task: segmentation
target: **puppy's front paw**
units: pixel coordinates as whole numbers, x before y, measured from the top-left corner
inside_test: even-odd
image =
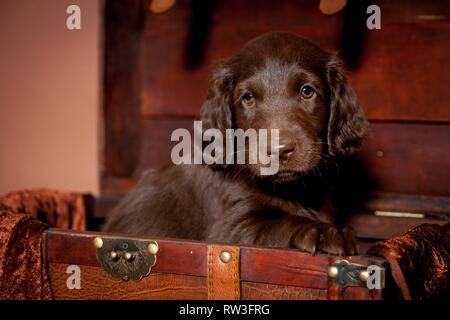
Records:
[[[358,252],[356,235],[354,229],[348,226],[341,228],[339,228],[332,224],[322,223],[310,223],[301,227],[293,237],[291,242],[291,246],[302,251],[313,253],[317,252],[321,252],[336,255],[356,255]]]

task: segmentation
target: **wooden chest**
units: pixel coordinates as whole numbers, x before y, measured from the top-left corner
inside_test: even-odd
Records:
[[[386,298],[388,294],[387,290],[392,284],[389,280],[389,266],[383,259],[370,256],[341,257],[325,255],[312,255],[296,251],[243,246],[239,247],[227,245],[164,239],[150,239],[90,232],[73,232],[55,229],[51,229],[45,232],[45,252],[51,287],[55,299],[232,299],[253,300],[257,299],[312,300],[323,299],[342,300],[378,300]],[[367,266],[376,266],[380,268],[380,285],[385,288],[368,290],[366,276]],[[157,252],[153,246],[153,255],[148,252],[148,244],[157,244]],[[127,252],[134,255],[133,261],[127,261]],[[111,251],[115,252],[112,258]]]

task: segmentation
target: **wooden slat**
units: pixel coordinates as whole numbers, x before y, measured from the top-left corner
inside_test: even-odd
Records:
[[[140,36],[145,20],[145,15],[148,11],[148,0],[131,0],[126,2],[115,0],[105,1],[105,36],[104,103],[104,159],[105,165],[103,173],[107,176],[127,177],[131,176],[139,159],[141,145],[140,88],[139,58],[140,52]]]
[[[379,193],[373,194],[371,198],[366,201],[364,205],[365,209],[372,211],[388,211],[405,212],[422,213],[431,218],[432,217],[439,219],[446,220],[450,213],[450,197],[425,196],[423,195],[410,195],[394,193]]]
[[[399,236],[405,233],[413,228],[425,223],[439,224],[443,225],[449,222],[449,220],[441,220],[422,218],[411,218],[391,217],[377,216],[372,213],[356,213],[347,216],[343,223],[353,226],[359,238],[370,239],[375,239],[384,240]]]

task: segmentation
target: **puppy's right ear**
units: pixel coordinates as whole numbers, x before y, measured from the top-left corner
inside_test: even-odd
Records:
[[[224,135],[226,129],[232,129],[233,114],[232,111],[232,101],[233,79],[231,70],[223,64],[213,73],[212,79],[211,78],[207,97],[201,108],[200,115],[201,121],[202,119],[203,131],[212,128],[220,130]]]

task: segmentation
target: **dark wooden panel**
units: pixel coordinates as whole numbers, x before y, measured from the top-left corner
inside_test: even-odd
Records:
[[[388,211],[411,212],[423,213],[427,216],[431,218],[441,219],[445,220],[450,212],[450,197],[422,196],[424,195],[411,195],[388,193],[374,193],[370,199],[365,202],[365,209],[372,211]]]
[[[144,115],[197,115],[206,92],[209,72],[215,61],[225,58],[237,51],[248,40],[265,32],[273,30],[293,31],[310,39],[326,49],[340,50],[341,27],[345,16],[342,12],[331,17],[321,14],[315,1],[246,1],[228,0],[221,2],[214,14],[203,62],[198,68],[188,68],[185,59],[189,30],[190,6],[188,1],[179,1],[175,7],[165,15],[148,17],[142,43],[142,111]],[[408,1],[379,1],[382,12],[382,30],[367,31],[360,63],[350,74],[351,81],[370,119],[437,121],[450,121],[450,111],[448,107],[450,74],[441,71],[450,69],[450,61],[447,56],[450,44],[449,7],[444,0],[425,4]]]
[[[419,24],[403,24],[384,25],[379,32],[368,32],[367,44],[360,68],[350,73],[350,80],[370,120],[409,120],[446,122],[450,121],[450,110],[449,106],[450,96],[450,74],[441,70],[450,68],[450,61],[447,54],[450,49],[450,23],[423,23]]]
[[[193,137],[193,125],[194,117],[179,117],[172,118],[162,117],[158,117],[154,119],[145,119],[143,126],[143,143],[139,163],[133,176],[138,177],[148,169],[158,167],[167,163],[171,162],[170,156],[172,148],[179,142],[171,142],[171,135],[174,130],[180,128],[184,128],[189,130]]]
[[[355,229],[358,237],[366,239],[374,239],[383,240],[402,235],[413,228],[425,223],[439,224],[443,225],[449,222],[449,218],[447,216],[447,220],[439,220],[427,218],[411,218],[378,216],[373,213],[357,213],[347,216],[343,223],[350,225]],[[368,251],[366,250],[362,252]]]
[[[367,174],[372,190],[397,193],[443,196],[450,196],[450,148],[450,125],[413,124],[403,123],[376,123],[371,123],[371,133],[358,156],[359,167],[362,171],[360,175]]]
[[[344,176],[340,178],[344,184],[342,188],[351,192],[356,191],[350,196],[354,197],[358,190],[388,192],[403,194],[417,194],[450,197],[450,148],[450,125],[436,124],[391,123],[371,122],[371,132],[362,149],[356,156],[343,162],[342,169]],[[177,128],[192,128],[194,118],[176,118],[175,120],[165,119],[146,120],[144,126],[145,138],[140,161],[136,175],[137,176],[150,167],[157,167],[170,161],[170,152],[175,143],[170,141],[170,133]]]
[[[110,0],[105,2],[105,35],[104,50],[105,54],[104,77],[104,137],[104,175],[109,176],[130,177],[139,159],[139,154],[141,146],[140,87],[139,58],[141,48],[140,36],[145,20],[145,15],[148,11],[149,0],[133,0],[125,2],[118,0]]]

